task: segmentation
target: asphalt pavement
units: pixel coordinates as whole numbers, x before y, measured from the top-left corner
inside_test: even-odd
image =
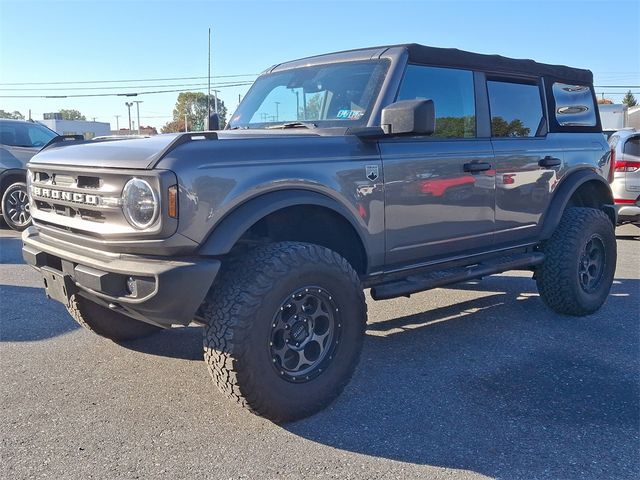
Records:
[[[637,479],[640,472],[640,229],[629,226],[618,229],[618,269],[610,297],[600,312],[585,318],[562,317],[546,309],[537,294],[535,284],[525,272],[513,272],[389,301],[369,303],[369,324],[360,366],[342,396],[326,410],[309,419],[280,427],[230,404],[213,386],[202,360],[201,327],[175,328],[122,347],[78,327],[60,304],[45,299],[37,273],[22,263],[19,235],[0,229],[0,477],[7,479],[48,478],[57,479],[186,479],[205,478],[238,479],[324,478],[349,479]]]

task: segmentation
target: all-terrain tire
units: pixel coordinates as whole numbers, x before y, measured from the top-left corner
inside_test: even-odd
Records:
[[[7,188],[2,196],[1,203],[2,216],[6,224],[12,229],[17,231],[21,231],[27,228],[31,223],[31,217],[29,211],[27,185],[22,182],[17,182],[12,184]]]
[[[207,323],[204,333],[204,357],[215,384],[226,396],[255,413],[277,422],[293,421],[313,414],[324,408],[339,395],[352,376],[359,359],[366,322],[366,304],[358,275],[347,261],[335,252],[317,245],[291,242],[282,242],[253,248],[242,258],[223,268],[221,276],[209,293],[202,310]],[[332,310],[325,316],[332,318],[331,341],[324,341],[326,355],[322,363],[307,365],[309,372],[298,375],[297,371],[285,371],[283,358],[274,354],[274,328],[279,324],[289,308],[298,311],[292,303],[305,301],[306,296],[317,305],[311,309],[317,313],[320,303],[323,311]],[[293,342],[293,332],[301,331],[300,320],[290,320],[293,324],[287,343]],[[312,336],[318,323],[311,319],[309,330]]]
[[[613,225],[605,213],[597,209],[572,207],[565,211],[557,228],[549,240],[543,243],[542,250],[545,254],[545,261],[536,269],[536,283],[542,300],[556,312],[567,315],[580,316],[592,314],[600,308],[609,294],[616,268],[617,248]]]
[[[83,327],[101,336],[109,339],[115,342],[121,342],[133,340],[145,337],[154,333],[162,329],[162,328],[136,320],[91,301],[77,294],[71,296],[67,309],[71,316]]]

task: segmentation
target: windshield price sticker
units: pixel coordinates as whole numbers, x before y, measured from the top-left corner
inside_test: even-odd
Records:
[[[338,119],[357,120],[361,118],[364,114],[364,112],[360,111],[344,109],[338,111],[337,116]]]

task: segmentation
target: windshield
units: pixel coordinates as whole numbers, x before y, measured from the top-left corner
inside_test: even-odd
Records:
[[[322,65],[293,69],[265,75],[258,78],[231,119],[228,128],[266,128],[279,125],[288,126],[328,127],[345,125],[354,126],[366,125],[388,67],[388,61],[365,61]]]

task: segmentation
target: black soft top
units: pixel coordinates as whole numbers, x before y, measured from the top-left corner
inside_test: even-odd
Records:
[[[491,55],[474,53],[452,48],[444,48],[430,47],[414,43],[409,44],[389,46],[389,48],[398,47],[404,47],[408,50],[410,62],[415,63],[476,69],[489,72],[516,73],[531,75],[551,77],[562,80],[591,85],[593,81],[593,75],[590,70],[574,68],[562,65],[555,65],[539,63],[528,59],[514,59],[498,55]]]

